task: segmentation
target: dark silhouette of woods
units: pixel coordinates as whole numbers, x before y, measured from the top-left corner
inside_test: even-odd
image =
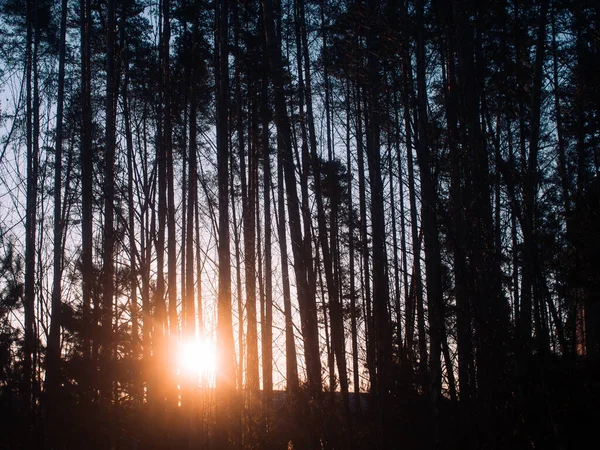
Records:
[[[600,8],[590,0],[427,1],[227,0],[107,0],[1,0],[0,9],[0,257],[0,448],[103,449],[207,448],[211,449],[580,448],[592,436],[594,412],[600,399]]]

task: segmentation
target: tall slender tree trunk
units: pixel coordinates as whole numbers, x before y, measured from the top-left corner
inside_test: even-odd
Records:
[[[331,227],[332,240],[330,246],[323,202],[323,195],[321,183],[321,163],[317,151],[317,147],[313,113],[312,109],[311,78],[306,31],[304,4],[302,0],[298,0],[298,4],[301,28],[302,53],[304,57],[304,71],[306,82],[305,92],[307,109],[307,118],[310,141],[310,153],[315,192],[315,198],[317,206],[318,235],[323,257],[323,261],[329,302],[329,308],[331,324],[331,349],[337,363],[341,391],[347,420],[349,420],[349,404],[347,371],[345,353],[344,332],[342,310],[339,295],[339,289],[334,276],[333,255],[333,246],[335,245],[334,232],[335,227]],[[330,121],[327,117],[327,139],[328,147],[331,147],[330,130]],[[326,88],[326,96],[325,113],[329,118],[329,94]]]
[[[410,300],[409,291],[408,272],[406,239],[406,223],[405,212],[404,175],[403,160],[401,152],[401,145],[399,133],[402,127],[397,96],[394,94],[394,103],[396,103],[394,109],[396,129],[395,148],[397,163],[397,171],[399,190],[400,228],[400,250],[402,257],[402,272],[405,304],[404,305],[404,318],[400,317],[399,320],[404,320],[404,344],[402,352],[402,357],[408,361],[411,350],[408,344],[408,330],[406,325],[408,321]],[[406,129],[407,134],[405,146],[409,147],[410,125]],[[394,79],[394,84],[398,84],[398,80]],[[405,87],[401,85],[400,89],[403,91]]]
[[[257,112],[256,103],[253,99],[250,106],[250,127],[248,151],[248,175],[246,179],[245,168],[245,156],[241,150],[240,155],[240,168],[242,185],[244,252],[245,282],[246,296],[247,330],[247,356],[246,385],[252,396],[256,395],[260,388],[259,369],[257,323],[256,296],[256,247],[255,242],[256,236],[255,205],[255,189],[254,176],[257,161],[256,154]]]
[[[315,398],[320,397],[321,385],[321,369],[316,308],[314,293],[309,284],[312,261],[306,251],[306,247],[302,234],[291,136],[291,127],[284,96],[283,67],[279,36],[275,33],[275,19],[273,15],[273,5],[271,0],[264,0],[263,5],[263,13],[272,78],[275,94],[275,118],[278,140],[278,149],[284,171],[292,246],[297,289],[300,311],[307,371],[307,378],[310,394]],[[309,234],[309,229],[304,231]]]
[[[61,325],[62,268],[63,252],[63,241],[62,182],[63,132],[66,45],[67,0],[62,0],[61,5],[60,37],[59,50],[59,63],[56,122],[55,153],[54,182],[54,223],[53,236],[54,240],[53,257],[53,276],[51,310],[51,318],[47,349],[45,386],[47,403],[47,413],[50,418],[56,403],[55,398],[59,384],[61,347],[60,337]]]
[[[39,133],[39,100],[37,90],[37,49],[39,32],[37,28],[38,3],[34,0],[28,0],[27,5],[27,11],[26,15],[27,25],[25,74],[26,78],[26,131],[27,165],[26,208],[26,217],[25,230],[26,238],[25,247],[24,316],[25,339],[24,343],[23,380],[22,390],[26,409],[31,412],[34,406],[33,391],[35,340],[35,278],[37,202],[39,159],[39,145],[38,141]]]
[[[261,325],[262,337],[263,379],[263,389],[265,394],[264,411],[268,414],[271,409],[273,385],[273,302],[272,257],[271,199],[271,174],[269,133],[268,94],[268,87],[267,80],[263,76],[262,85],[262,100],[261,104],[262,130],[263,185],[264,219],[264,249],[265,302],[264,321]]]
[[[152,239],[151,237],[155,235],[152,229],[155,223],[155,207],[149,208],[155,204],[156,180],[155,175],[149,180],[149,169],[142,172],[143,180],[143,188],[145,196],[144,207],[140,222],[140,246],[141,252],[140,257],[141,293],[143,322],[142,333],[142,346],[143,364],[142,369],[143,379],[146,383],[146,401],[152,405],[153,386],[151,380],[155,369],[151,365],[151,351],[153,343],[151,336],[154,325],[154,318],[152,313],[150,291],[150,266],[152,247],[151,243]],[[145,136],[142,156],[145,162],[148,158],[148,154]],[[144,137],[146,126],[146,118],[144,115],[143,121]],[[157,162],[155,160],[153,173],[156,173]]]
[[[243,398],[245,355],[244,306],[242,288],[241,264],[240,235],[236,210],[235,200],[234,175],[232,170],[230,177],[230,187],[231,209],[234,236],[233,236],[235,260],[236,272],[236,290],[238,321],[238,358],[239,360],[236,373],[238,396],[241,402]]]
[[[356,82],[356,132],[357,162],[359,197],[359,215],[362,262],[361,277],[362,277],[364,306],[365,318],[364,317],[367,352],[367,366],[371,385],[375,376],[374,357],[374,352],[373,348],[374,342],[371,335],[372,329],[371,316],[371,281],[369,271],[370,264],[369,257],[367,216],[366,207],[367,207],[366,190],[365,170],[364,165],[364,144],[363,137],[364,131],[363,126],[361,102],[362,102],[360,86]]]
[[[414,105],[413,96],[412,67],[409,48],[408,2],[403,2],[403,16],[405,20],[404,26],[405,30],[402,49],[402,63],[403,67],[402,74],[402,96],[404,107],[404,118],[406,139],[407,167],[410,214],[413,261],[411,284],[412,288],[407,298],[406,311],[406,345],[408,358],[413,358],[414,329],[415,311],[417,316],[417,322],[419,346],[419,373],[420,383],[423,384],[425,377],[428,358],[424,333],[423,304],[424,300],[422,283],[420,245],[414,176],[413,149],[413,128],[411,114],[411,109]]]
[[[380,428],[376,446],[380,448],[386,447],[389,443],[391,428],[389,413],[391,404],[389,396],[392,386],[391,361],[391,330],[388,310],[389,298],[389,283],[387,265],[385,218],[384,211],[384,196],[381,172],[380,135],[381,118],[380,113],[381,103],[380,92],[381,78],[379,62],[380,39],[375,30],[381,7],[380,2],[376,1],[369,4],[368,15],[371,30],[367,37],[368,56],[367,61],[368,84],[367,133],[367,144],[366,149],[369,173],[369,182],[371,193],[371,222],[373,257],[373,329],[371,335],[375,342],[374,346],[376,358],[375,363],[377,374],[372,385],[376,395],[376,406],[379,410],[377,421]]]
[[[138,277],[141,272],[141,258],[139,257],[136,240],[137,236],[135,225],[134,188],[134,148],[128,97],[129,81],[127,63],[123,65],[125,68],[124,81],[122,91],[123,115],[125,126],[127,157],[127,204],[128,216],[129,250],[131,267],[129,277],[130,301],[132,328],[132,351],[131,356],[135,364],[137,364],[140,356],[139,319],[139,310],[137,293],[138,289]],[[136,401],[141,400],[138,398],[140,391],[136,389],[135,398]],[[126,63],[129,56],[125,50],[125,57]],[[121,31],[121,35],[124,36],[125,32],[124,26]],[[126,45],[123,38],[124,48]]]
[[[174,186],[175,182],[174,177],[172,115],[170,75],[170,43],[171,39],[170,22],[170,0],[163,0],[163,28],[162,53],[163,61],[162,72],[164,92],[163,135],[164,154],[166,159],[166,178],[168,202],[167,211],[167,225],[168,281],[167,285],[168,297],[169,330],[171,337],[177,337],[179,333],[179,325],[177,309],[177,246],[175,213],[176,207],[175,203]]]
[[[429,328],[430,338],[430,371],[429,388],[432,402],[437,412],[439,397],[441,393],[441,343],[443,335],[443,323],[444,311],[441,287],[441,261],[436,210],[437,196],[430,163],[430,146],[428,139],[427,97],[425,78],[425,51],[423,31],[424,0],[420,0],[417,5],[417,72],[419,135],[417,150],[417,157],[420,170],[422,209],[422,225],[424,233]]]
[[[463,214],[462,171],[463,162],[459,145],[460,138],[458,130],[458,89],[456,75],[455,51],[452,16],[452,5],[445,4],[447,8],[439,12],[445,20],[445,53],[444,57],[446,64],[446,82],[445,101],[451,163],[450,174],[451,183],[450,188],[452,227],[451,242],[454,259],[454,293],[456,304],[456,317],[458,364],[461,423],[470,423],[472,389],[474,381],[474,376],[471,309],[468,293],[468,272],[465,253],[467,246]],[[469,432],[462,433],[464,446],[470,449]]]
[[[536,45],[536,57],[534,69],[533,88],[531,103],[529,150],[527,161],[527,168],[523,188],[523,240],[525,256],[523,271],[523,278],[524,294],[522,298],[521,329],[524,338],[529,339],[531,332],[531,309],[534,304],[538,305],[539,300],[537,296],[537,242],[535,228],[537,186],[538,182],[538,162],[540,127],[541,100],[544,70],[546,30],[549,1],[545,0],[541,4],[539,27]],[[536,320],[536,336],[538,340],[543,338],[540,321]],[[539,312],[539,305],[534,309]]]
[[[153,335],[154,355],[153,374],[157,397],[159,405],[164,404],[167,393],[165,385],[159,380],[166,375],[166,368],[167,364],[166,357],[166,341],[168,333],[168,322],[165,298],[165,242],[167,203],[167,188],[166,149],[164,133],[165,98],[166,82],[164,72],[165,59],[163,55],[165,35],[162,29],[162,20],[159,38],[161,74],[158,106],[156,156],[157,162],[157,182],[158,200],[156,221],[152,221],[152,226],[156,228],[157,237],[156,246],[156,287],[153,298],[155,319]]]
[[[201,239],[200,228],[199,205],[198,195],[196,193],[196,201],[194,205],[195,223],[195,230],[196,240],[195,244],[196,264],[196,300],[197,322],[199,335],[202,339],[204,336],[204,317],[203,306],[202,283],[202,273],[203,263],[201,257]],[[197,170],[198,160],[196,163],[196,187],[197,185],[198,175]]]
[[[357,317],[358,313],[356,301],[357,295],[355,284],[355,249],[354,230],[355,226],[354,221],[353,192],[352,183],[353,176],[351,144],[350,132],[351,132],[350,120],[351,100],[351,81],[347,79],[346,100],[346,146],[348,205],[349,213],[348,217],[349,255],[349,288],[351,323],[352,355],[353,366],[352,368],[353,374],[353,391],[355,395],[355,409],[360,412],[361,408],[360,399],[360,379],[358,353],[358,330]]]
[[[229,0],[223,0],[215,2],[216,33],[215,38],[216,60],[215,68],[217,112],[217,154],[219,203],[218,238],[218,269],[219,273],[217,315],[217,342],[218,368],[216,383],[216,404],[217,448],[229,448],[235,435],[234,425],[237,421],[232,404],[235,390],[235,359],[231,307],[231,274],[228,193],[229,166],[229,144],[228,140],[229,126],[229,96],[228,31]]]
[[[106,87],[106,126],[105,149],[104,186],[104,215],[103,244],[102,315],[101,364],[102,396],[107,403],[112,396],[112,379],[111,362],[113,358],[112,351],[113,300],[114,294],[114,253],[115,241],[114,218],[114,199],[115,195],[114,184],[114,171],[116,140],[116,98],[117,100],[115,61],[116,31],[116,14],[114,0],[109,0],[107,6],[107,49],[106,70],[107,74]]]
[[[88,391],[92,382],[92,357],[90,345],[93,329],[90,311],[92,300],[92,287],[94,283],[94,271],[92,258],[93,214],[93,170],[92,137],[91,62],[91,53],[90,38],[92,19],[90,0],[80,0],[81,43],[81,192],[81,234],[82,238],[81,247],[81,273],[83,316],[83,356],[86,361],[86,383],[83,390]]]
[[[401,292],[400,281],[400,265],[398,255],[398,244],[397,221],[394,219],[397,217],[396,202],[396,197],[394,181],[394,168],[392,158],[393,141],[398,145],[399,137],[396,132],[396,136],[392,136],[391,132],[388,128],[387,157],[387,161],[390,189],[390,195],[391,213],[394,220],[392,220],[392,241],[393,257],[394,279],[394,304],[396,319],[396,336],[395,343],[397,347],[397,351],[402,363],[403,357],[402,328]],[[395,100],[393,105],[388,93],[388,107],[392,107],[395,112],[395,128],[399,131],[400,125],[398,122],[398,106]]]
[[[280,154],[278,153],[277,175],[278,179],[278,184],[277,199],[279,220],[278,225],[278,235],[281,260],[282,282],[285,324],[286,372],[286,382],[287,391],[293,396],[298,392],[299,384],[296,348],[294,336],[294,328],[292,314],[288,261],[286,226],[285,197],[283,168]]]
[[[301,201],[302,221],[304,229],[304,253],[309,260],[312,256],[312,217],[309,204],[308,179],[311,167],[311,155],[309,151],[309,141],[316,146],[316,140],[312,115],[312,103],[308,100],[311,96],[310,65],[307,48],[303,4],[303,0],[298,0],[295,4],[297,11],[295,11],[298,77],[299,105],[301,117],[300,124],[302,138],[301,149],[301,161],[298,162],[301,194]],[[308,285],[311,297],[316,296],[316,273],[311,262],[306,267]],[[291,131],[296,143],[295,127],[292,127]],[[303,106],[306,100],[307,113],[305,118]],[[281,27],[281,21],[278,15],[277,20],[279,30]],[[280,1],[276,1],[278,10],[280,10]],[[281,41],[281,29],[278,33]],[[303,82],[306,76],[306,83]]]
[[[480,16],[460,2],[456,2],[454,18],[458,58],[458,90],[460,94],[462,151],[465,156],[464,197],[463,201],[465,213],[473,228],[468,241],[469,266],[475,269],[470,271],[470,294],[474,320],[476,374],[478,403],[481,408],[478,412],[479,417],[486,417],[487,433],[482,444],[491,445],[499,439],[501,430],[495,425],[501,422],[506,393],[504,359],[508,325],[500,278],[500,267],[493,229],[493,215],[491,201],[491,187],[488,154],[480,150],[486,145],[481,122],[482,93],[475,86],[480,86],[483,75],[475,62],[481,58],[481,49],[475,46],[477,40],[474,36],[482,26]]]
[[[188,339],[196,339],[196,318],[194,276],[195,269],[194,264],[194,211],[197,201],[197,95],[194,81],[196,73],[192,64],[190,76],[192,84],[190,88],[189,141],[189,149],[188,188],[186,236],[187,241],[185,255],[186,259],[185,270],[185,294],[183,302],[185,304],[184,333]],[[197,26],[194,22],[194,43],[193,48],[196,49],[195,43]]]

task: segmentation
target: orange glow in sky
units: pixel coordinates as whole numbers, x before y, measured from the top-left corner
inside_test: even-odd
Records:
[[[214,379],[216,367],[216,352],[214,344],[211,340],[204,339],[181,340],[178,347],[177,360],[177,364],[180,375],[200,380],[205,380],[209,381]]]

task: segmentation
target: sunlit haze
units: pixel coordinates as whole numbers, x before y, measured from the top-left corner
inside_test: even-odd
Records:
[[[192,340],[183,340],[179,342],[177,353],[177,362],[178,370],[181,375],[197,378],[200,381],[210,382],[214,378],[216,366],[216,355],[214,343],[210,340],[204,339],[196,339]]]

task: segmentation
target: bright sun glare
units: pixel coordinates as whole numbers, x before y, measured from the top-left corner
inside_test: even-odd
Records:
[[[181,341],[179,345],[177,362],[179,373],[186,376],[195,377],[199,380],[204,380],[209,381],[214,378],[216,365],[216,354],[214,344],[209,340],[199,339]]]

